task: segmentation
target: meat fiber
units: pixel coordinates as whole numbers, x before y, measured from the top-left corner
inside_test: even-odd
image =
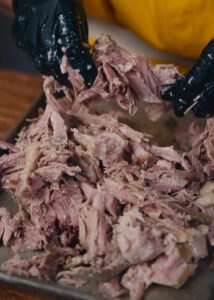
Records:
[[[73,86],[76,100],[72,111],[78,111],[83,105],[88,107],[93,103],[101,102],[105,100],[115,99],[120,107],[126,110],[128,110],[131,115],[135,114],[137,110],[137,102],[142,101],[153,104],[148,113],[150,119],[155,120],[159,119],[167,110],[171,108],[171,105],[161,100],[161,86],[165,83],[171,83],[181,76],[177,68],[173,65],[157,65],[153,67],[148,63],[145,57],[130,52],[118,46],[109,35],[103,35],[97,39],[93,48],[94,54],[94,60],[98,70],[98,75],[93,85],[90,89],[86,89],[84,82],[78,72],[78,71],[72,70],[66,57],[63,58],[63,62],[61,68],[63,73],[68,73],[69,79]]]
[[[136,300],[141,299],[146,289],[153,283],[179,288],[196,270],[199,260],[207,256],[207,241],[213,245],[214,237],[214,205],[212,193],[214,188],[212,183],[200,190],[201,185],[214,179],[214,147],[213,140],[214,118],[208,119],[206,128],[194,142],[193,148],[187,152],[182,152],[170,147],[160,147],[152,142],[151,135],[138,132],[118,121],[116,113],[111,112],[103,114],[92,113],[88,108],[91,102],[101,101],[114,97],[121,106],[133,113],[137,110],[137,102],[143,100],[160,103],[160,85],[175,76],[173,67],[157,67],[152,70],[144,59],[119,47],[108,36],[104,36],[95,43],[95,62],[98,67],[99,73],[93,87],[87,91],[80,75],[68,65],[65,57],[62,69],[69,72],[69,77],[73,85],[73,91],[61,87],[51,78],[46,78],[44,85],[47,98],[47,106],[36,119],[31,120],[29,126],[21,131],[15,145],[0,142],[3,153],[0,159],[0,177],[1,187],[11,193],[14,199],[19,205],[19,211],[14,216],[5,208],[0,208],[0,237],[2,245],[11,247],[17,254],[29,250],[44,250],[44,252],[29,259],[24,259],[18,254],[2,265],[2,269],[10,274],[15,274],[63,284],[81,286],[86,282],[78,276],[84,274],[107,273],[118,278],[100,284],[100,289],[103,294],[114,299],[129,293],[131,299]],[[55,92],[64,89],[65,97],[56,100]],[[75,93],[75,102],[70,100]],[[167,70],[171,70],[173,75],[168,74]]]

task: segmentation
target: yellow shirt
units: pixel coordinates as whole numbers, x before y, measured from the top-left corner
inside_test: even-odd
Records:
[[[157,48],[166,52],[179,55],[184,57],[195,58],[199,57],[201,51],[205,46],[214,36],[214,0],[85,0],[86,11],[90,15],[96,16],[108,21],[116,22],[128,28],[137,34],[143,39]]]

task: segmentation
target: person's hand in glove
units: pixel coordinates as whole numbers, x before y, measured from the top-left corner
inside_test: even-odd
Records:
[[[89,49],[85,47],[85,43],[88,43],[88,29],[87,22],[82,0],[13,0],[13,6],[15,14],[15,18],[12,31],[16,44],[30,57],[39,71],[43,74],[48,76],[52,76],[63,85],[71,86],[66,75],[61,73],[60,67],[63,55],[67,55],[70,63],[73,69],[78,70],[83,77],[88,87],[92,85],[97,74],[97,70],[93,62],[91,53]]]
[[[209,116],[214,115],[214,39],[209,42],[209,43],[203,50],[199,59],[183,79],[179,79],[174,83],[163,86],[162,98],[174,102],[174,111],[176,116],[180,117],[184,116],[185,112],[191,109],[196,117],[204,118]]]

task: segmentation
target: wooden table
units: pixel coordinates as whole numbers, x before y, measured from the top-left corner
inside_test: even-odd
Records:
[[[22,73],[10,70],[0,69],[0,138],[2,138],[5,134],[11,127],[14,123],[21,115],[32,102],[37,95],[41,92],[42,88],[42,77],[29,74]]]
[[[4,70],[0,69],[0,138],[2,138],[11,127],[14,123],[22,114],[35,98],[42,90],[42,80],[41,76],[35,76],[28,74],[8,70]],[[48,300],[52,298],[42,297],[36,295],[35,291],[32,291],[32,293],[23,293],[17,286],[17,289],[12,289],[11,287],[1,286],[0,284],[0,300]]]

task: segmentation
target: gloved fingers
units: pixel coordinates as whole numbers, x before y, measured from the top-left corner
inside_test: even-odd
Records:
[[[176,83],[163,86],[162,95],[163,100],[174,100],[184,96],[185,95],[194,93],[195,94],[199,93],[202,87],[208,80],[214,69],[214,40],[211,40],[208,44],[203,50],[199,59],[185,77],[180,80],[177,80]]]
[[[203,85],[200,89],[198,93],[194,92],[190,93],[188,93],[182,97],[177,98],[174,102],[174,111],[175,115],[179,117],[183,117],[188,110],[192,110],[196,117],[203,118],[214,114],[214,76],[212,75],[209,82]]]
[[[29,0],[12,0],[13,9],[15,13],[18,13],[20,9],[29,4]]]
[[[68,78],[68,74],[62,74],[59,66],[55,66],[54,70],[53,68],[51,74],[61,85],[66,86],[69,88],[72,88],[72,84],[70,82]]]
[[[38,22],[38,18],[33,9],[28,9],[30,8],[26,6],[16,17],[13,22],[12,31],[12,35],[17,46],[23,50],[30,58],[34,60],[34,57],[38,57],[37,61],[41,64],[41,58],[40,60],[41,55],[39,54],[40,50],[41,47],[38,48],[37,46],[40,41],[39,36],[39,31],[38,26],[39,26]],[[37,65],[36,62],[35,65]]]
[[[179,98],[175,100],[173,110],[174,108],[174,112],[177,117],[183,117],[190,109],[191,111],[191,108],[193,104],[193,100],[191,101],[186,101],[185,99]]]
[[[189,92],[189,91],[198,89],[198,87],[203,85],[208,79],[214,68],[214,40],[211,40],[208,44],[203,50],[199,59],[185,77],[181,87],[181,91],[184,92]]]
[[[87,43],[88,43],[88,24],[86,15],[84,7],[83,0],[78,0],[78,8],[80,16],[80,22],[79,20],[81,34],[82,36],[82,42]]]
[[[82,28],[80,22],[82,21],[78,17],[74,11],[69,11],[68,13],[63,15],[59,15],[58,19],[56,23],[56,35],[60,41],[65,53],[68,48],[73,47],[75,53],[76,50],[77,52],[81,49],[83,42],[84,44],[82,33]]]
[[[37,61],[39,60],[36,58],[35,57],[34,62],[36,66],[43,75],[49,76],[53,76],[61,85],[66,86],[70,88],[72,88],[72,86],[69,80],[68,79],[68,74],[62,74],[61,72],[60,65],[56,60],[55,64],[53,61],[52,64],[48,64],[44,63],[38,68],[38,64]],[[37,62],[37,65],[36,64]]]
[[[179,92],[180,86],[182,85],[183,77],[182,79],[178,79],[175,83],[167,84],[163,85],[162,88],[162,96],[161,94],[162,99],[166,100],[167,101],[171,101],[175,100]]]
[[[199,94],[195,100],[197,100],[197,104],[194,106],[193,111],[196,117],[200,118],[204,118],[214,114],[214,81],[213,81],[208,84],[207,83],[203,91]]]
[[[186,92],[187,93],[182,92],[180,86],[182,86],[184,78],[177,80],[175,83],[171,84],[164,85],[162,89],[162,98],[167,101],[173,101],[174,103],[174,107],[173,105],[175,115],[178,117],[183,117],[186,111],[190,108],[193,103],[193,99],[197,96],[198,92],[199,91],[194,92],[196,91]]]
[[[61,49],[61,45],[57,44],[56,46],[53,42],[53,44],[51,47],[47,48],[43,48],[41,47],[39,52],[36,51],[36,48],[33,52],[32,51],[33,61],[37,69],[44,75],[48,76],[52,76],[62,85],[64,85],[70,88],[73,87],[68,79],[68,75],[66,74],[62,74],[60,66],[61,66],[62,58],[64,54]]]
[[[192,91],[182,92],[175,94],[174,105],[174,112],[177,117],[183,117],[195,104],[194,105],[194,100],[199,96],[197,95],[201,94],[206,85],[202,85],[202,86],[197,87],[197,89],[193,89]]]
[[[88,25],[86,16],[85,15],[80,19],[82,19],[81,23],[82,33],[83,38],[82,39],[84,43],[88,43]]]
[[[90,87],[93,83],[97,75],[97,69],[93,61],[92,56],[89,49],[85,48],[83,45],[84,41],[82,40],[82,36],[80,32],[79,20],[73,18],[73,17],[70,13],[61,17],[57,25],[57,35],[60,39],[61,44],[60,48],[63,53],[67,55],[69,62],[74,70],[78,70],[84,79],[87,86]]]
[[[52,75],[61,83],[65,85],[70,86],[69,82],[66,75],[61,73],[60,68],[63,54],[67,54],[72,67],[79,70],[87,85],[91,86],[97,75],[97,69],[93,62],[89,49],[84,48],[83,44],[88,42],[88,32],[87,21],[82,0],[28,0],[18,1],[18,0],[13,2],[16,9],[16,16],[13,27],[14,35],[17,45],[31,57],[37,69],[45,75]]]
[[[68,49],[66,53],[66,54],[68,58],[69,62],[73,69],[78,70],[81,75],[84,79],[85,83],[88,87],[92,86],[95,80],[98,73],[97,69],[94,63],[91,55],[89,49],[83,48],[82,46],[81,50],[79,47],[79,51],[74,51],[74,49],[72,48]]]
[[[18,47],[22,49],[23,51],[28,52],[28,41],[24,31],[23,30],[22,26],[20,24],[18,19],[15,19],[12,26],[12,35],[15,42],[17,46]]]
[[[70,22],[74,24],[73,25],[77,30],[80,36],[80,40],[83,42],[88,42],[88,27],[86,14],[85,12],[83,0],[59,0],[59,6],[57,6],[61,9],[57,11],[56,14],[63,16],[67,16],[69,11],[70,12],[69,21],[68,19],[65,23],[63,19],[62,20],[62,24],[69,26]],[[71,30],[72,26],[70,26]]]
[[[50,75],[50,67],[45,65],[47,60],[46,57],[47,52],[42,48],[42,45],[38,50],[29,40],[26,35],[26,33],[24,29],[26,26],[25,22],[26,20],[27,19],[23,16],[21,15],[15,19],[13,23],[12,30],[12,34],[15,42],[18,47],[20,48],[32,59],[35,66],[39,71],[45,75]],[[50,48],[49,51],[49,55],[50,57],[51,50]],[[32,35],[34,34],[32,30]]]
[[[68,75],[66,74],[62,74],[60,66],[61,64],[63,54],[60,49],[50,48],[48,49],[43,49],[43,54],[39,55],[40,54],[34,55],[34,63],[37,68],[43,74],[47,76],[52,76],[62,85],[64,85],[70,88],[73,87],[68,79]]]

